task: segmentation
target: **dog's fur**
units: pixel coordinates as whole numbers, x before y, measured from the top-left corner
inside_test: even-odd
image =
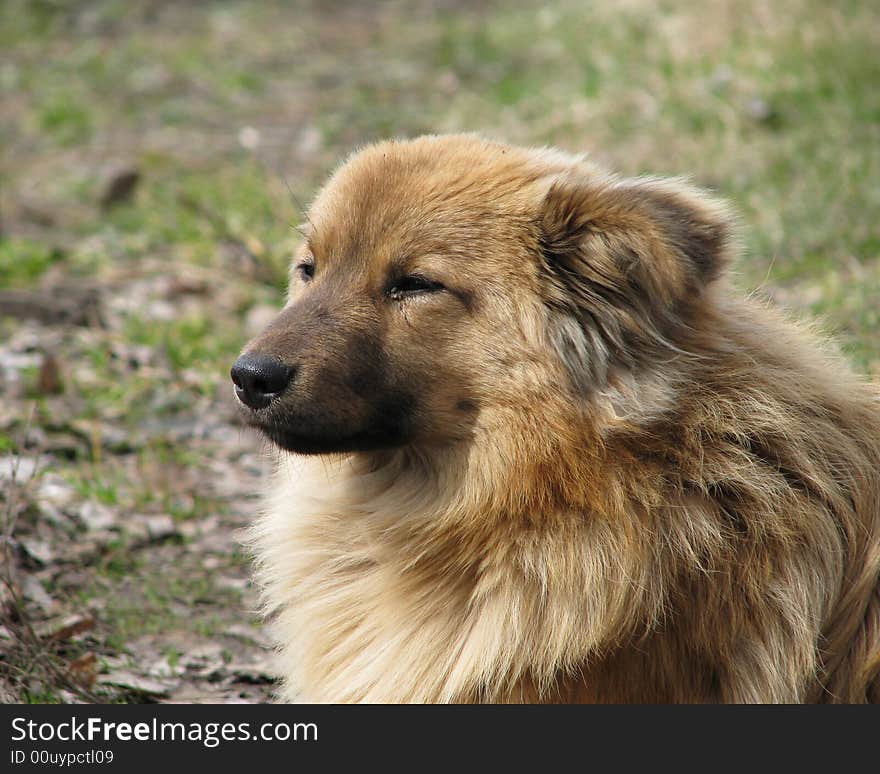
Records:
[[[294,262],[289,303],[246,351],[272,355],[296,370],[291,384],[269,407],[246,415],[280,447],[269,506],[252,531],[259,573],[279,641],[284,699],[325,702],[861,702],[880,699],[880,403],[877,388],[858,379],[843,362],[764,304],[733,292],[723,276],[731,251],[730,219],[724,207],[681,181],[621,179],[566,153],[508,147],[466,134],[378,144],[353,155],[334,175],[309,209],[308,240]]]

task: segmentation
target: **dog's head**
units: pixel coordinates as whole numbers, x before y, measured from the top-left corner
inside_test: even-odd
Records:
[[[302,453],[333,453],[452,441],[470,436],[482,415],[502,416],[505,408],[518,411],[544,397],[564,394],[567,400],[586,399],[622,371],[635,371],[658,352],[667,356],[682,346],[706,285],[720,273],[725,258],[728,222],[722,208],[681,183],[614,178],[578,158],[552,151],[514,148],[467,135],[430,137],[371,146],[353,156],[332,177],[308,211],[307,238],[292,262],[288,303],[276,319],[250,343],[231,370],[236,392],[250,421],[284,449]]]

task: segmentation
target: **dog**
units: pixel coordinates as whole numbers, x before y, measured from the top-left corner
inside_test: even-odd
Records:
[[[304,243],[292,262],[288,304],[236,361],[231,374],[244,417],[270,440],[277,463],[264,511],[250,531],[257,575],[279,647],[280,699],[309,702],[641,702],[863,702],[880,700],[880,392],[857,376],[813,334],[733,289],[724,275],[734,252],[734,222],[725,206],[682,180],[617,177],[585,159],[554,150],[519,148],[466,134],[377,143],[354,154],[332,176],[309,209]]]

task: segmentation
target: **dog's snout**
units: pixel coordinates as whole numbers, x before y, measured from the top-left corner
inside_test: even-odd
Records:
[[[260,354],[243,354],[233,365],[230,373],[238,398],[246,405],[253,409],[263,409],[288,386],[294,370],[276,358]]]

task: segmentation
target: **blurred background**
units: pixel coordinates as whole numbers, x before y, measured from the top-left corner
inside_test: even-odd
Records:
[[[302,212],[322,180],[348,152],[374,139],[470,129],[520,144],[547,144],[582,152],[626,174],[685,174],[731,200],[741,217],[743,253],[736,269],[741,289],[770,297],[798,317],[817,320],[864,375],[880,375],[880,4],[865,1],[643,0],[538,3],[448,0],[405,2],[224,2],[0,0],[0,587],[0,701],[262,701],[272,694],[265,641],[238,534],[254,513],[262,466],[259,442],[236,424],[227,370],[243,344],[279,307]]]

